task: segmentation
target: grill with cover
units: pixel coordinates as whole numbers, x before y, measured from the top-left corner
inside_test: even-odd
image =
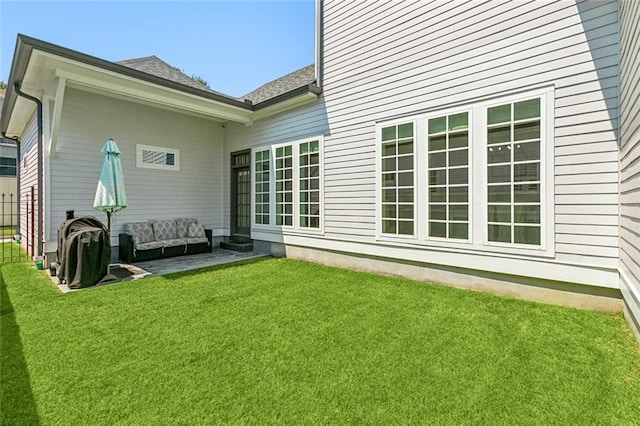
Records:
[[[96,218],[88,215],[75,217],[71,213],[58,229],[58,245],[57,254],[59,266],[58,275],[60,283],[66,283],[69,288],[77,289],[92,286],[101,281],[106,275],[111,256],[111,250],[106,227]]]

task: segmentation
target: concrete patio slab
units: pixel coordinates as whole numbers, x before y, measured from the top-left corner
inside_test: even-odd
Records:
[[[88,289],[121,282],[135,280],[143,278],[193,270],[213,266],[257,258],[270,256],[269,254],[255,251],[247,252],[240,252],[223,249],[214,249],[212,253],[206,253],[146,261],[133,264],[118,263],[110,264],[112,271],[119,270],[117,275],[125,277],[117,280],[100,283],[95,286],[78,289],[71,289],[65,284],[59,284],[57,276],[50,277],[58,287],[60,291],[64,293]]]
[[[156,260],[135,263],[134,266],[147,272],[149,276],[154,276],[186,271],[196,269],[261,257],[269,256],[268,254],[254,251],[246,252],[241,252],[223,249],[214,249],[213,253],[207,253],[184,256],[180,256]]]

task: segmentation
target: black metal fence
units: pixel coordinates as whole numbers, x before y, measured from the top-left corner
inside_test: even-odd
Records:
[[[33,244],[29,245],[27,237],[33,234],[32,229],[26,228],[26,235],[22,235],[20,223],[20,214],[24,212],[27,224],[29,224],[30,216],[35,219],[33,205],[33,195],[30,193],[23,197],[24,201],[24,205],[27,209],[20,212],[21,203],[17,195],[2,193],[0,196],[0,238],[1,242],[0,249],[0,263],[5,263],[23,261],[29,257],[30,252],[33,252]]]

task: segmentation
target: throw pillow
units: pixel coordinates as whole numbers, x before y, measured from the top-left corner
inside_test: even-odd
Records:
[[[199,238],[206,237],[206,236],[203,224],[193,223],[189,225],[188,232],[188,237],[191,238]]]
[[[197,219],[193,218],[178,218],[180,219],[176,219],[177,227],[177,238],[184,238],[188,237],[188,229],[191,224],[196,223],[197,223]]]

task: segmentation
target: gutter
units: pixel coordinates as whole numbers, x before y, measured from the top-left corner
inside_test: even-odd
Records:
[[[38,205],[38,215],[36,241],[37,241],[37,256],[42,256],[43,246],[43,242],[42,238],[43,234],[43,202],[44,192],[42,191],[43,185],[43,153],[44,137],[43,114],[43,107],[42,102],[38,99],[21,91],[19,82],[15,82],[13,87],[17,95],[36,103],[37,107],[37,125],[38,129],[37,152],[37,176],[38,198],[37,207]]]
[[[279,95],[256,104],[252,107],[254,111],[279,103],[287,99],[292,98],[301,94],[310,93],[316,95],[320,95],[323,89],[314,83],[312,83],[292,90],[288,92],[283,93]]]
[[[323,0],[316,0],[316,12],[315,45],[315,83],[318,87],[322,87],[323,81],[323,63],[322,59],[323,45]]]

